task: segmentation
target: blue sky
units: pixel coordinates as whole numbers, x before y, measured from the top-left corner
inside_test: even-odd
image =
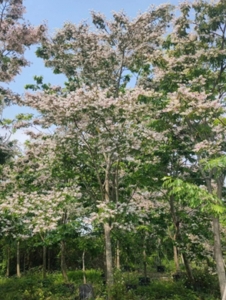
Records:
[[[146,11],[152,4],[157,5],[165,3],[169,3],[177,5],[179,1],[177,0],[167,1],[163,1],[135,0],[63,0],[24,0],[24,5],[26,9],[25,19],[29,21],[32,25],[38,25],[46,21],[50,34],[52,34],[58,29],[62,27],[65,22],[69,21],[77,24],[85,20],[90,21],[90,10],[98,11],[105,14],[107,18],[111,18],[112,11],[119,11],[124,10],[126,14],[132,18],[136,16],[140,12]],[[35,56],[35,51],[38,46],[32,46],[26,53],[26,58],[31,62],[31,66],[23,69],[21,73],[8,86],[15,92],[22,94],[24,91],[24,86],[29,83],[34,83],[33,79],[34,75],[41,75],[44,77],[44,81],[55,85],[57,84],[62,85],[65,80],[63,75],[54,75],[51,70],[44,67],[43,61]],[[3,117],[8,118],[13,118],[17,114],[23,112],[29,112],[28,109],[16,106],[12,106],[4,110]]]

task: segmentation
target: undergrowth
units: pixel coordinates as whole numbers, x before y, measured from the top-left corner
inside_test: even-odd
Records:
[[[153,280],[149,286],[139,286],[138,281],[139,274],[135,272],[127,273],[115,272],[115,283],[109,292],[113,300],[199,300],[219,300],[218,286],[216,278],[210,275],[200,271],[194,272],[196,282],[196,286],[191,286],[186,278],[176,282],[170,279],[169,281]],[[0,299],[9,300],[74,300],[78,299],[78,286],[83,283],[83,275],[82,271],[68,271],[69,282],[65,283],[62,276],[59,272],[52,273],[47,275],[46,279],[42,279],[41,272],[23,274],[21,278],[14,277],[8,278],[0,278],[0,287],[1,295]],[[106,288],[102,281],[101,272],[97,270],[89,270],[86,272],[87,282],[93,284],[96,300],[107,300],[107,295]],[[128,290],[129,285],[132,289]]]

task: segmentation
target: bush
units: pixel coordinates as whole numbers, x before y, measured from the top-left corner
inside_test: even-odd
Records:
[[[185,279],[185,284],[188,288],[192,288],[197,291],[206,293],[207,294],[215,292],[214,294],[217,298],[219,295],[219,291],[218,280],[216,275],[213,275],[204,270],[200,270],[196,269],[194,271],[193,269],[194,282],[194,286],[190,283],[188,279]]]
[[[184,285],[189,283],[186,278],[177,282],[169,281],[161,281],[157,280],[151,281],[150,286],[138,286],[138,279],[139,275],[137,272],[127,273],[121,273],[120,271],[116,271],[114,275],[114,285],[110,290],[113,300],[198,300],[215,300],[220,299],[219,294],[219,289],[216,276],[213,276],[205,272],[198,270],[194,272],[196,282],[203,288],[201,289],[196,289],[188,288]],[[78,286],[83,282],[83,275],[82,271],[69,271],[68,275],[70,283],[66,285],[60,272],[56,272],[48,275],[46,279],[43,280],[40,272],[25,275],[20,278],[13,277],[0,279],[1,299],[8,300],[74,300],[78,293]],[[97,270],[87,270],[86,274],[88,282],[92,283],[95,295],[97,300],[105,300],[107,294],[106,287],[102,282],[101,271]],[[128,285],[133,285],[134,289],[128,291]]]
[[[85,273],[87,281],[88,282],[96,283],[100,281],[101,279],[101,273],[103,273],[99,270],[89,269],[91,270],[87,270]],[[69,271],[68,273],[68,277],[70,281],[72,281],[82,283],[83,281],[83,271],[81,270],[77,270],[73,271]]]

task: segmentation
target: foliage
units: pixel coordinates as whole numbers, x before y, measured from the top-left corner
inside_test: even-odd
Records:
[[[49,274],[46,280],[42,280],[41,273],[36,273],[24,275],[20,278],[0,279],[1,294],[6,300],[10,299],[21,300],[29,299],[34,300],[46,299],[50,300],[57,299],[74,299],[78,293],[78,287],[82,282],[82,273],[79,271],[72,271],[68,274],[71,282],[67,285],[65,285],[61,274],[57,273]],[[133,290],[127,291],[124,279],[120,273],[117,274],[115,278],[115,284],[112,288],[112,296],[114,300],[122,299],[123,300],[151,300],[158,299],[183,300],[188,299],[196,300],[201,299],[216,300],[220,296],[215,291],[212,277],[205,279],[206,274],[200,271],[198,277],[203,279],[206,283],[208,281],[207,285],[202,286],[202,291],[193,291],[185,287],[183,282],[179,282],[153,281],[149,287],[137,287],[137,290]],[[93,270],[87,270],[87,274],[88,282],[92,282],[96,296],[96,299],[104,299],[105,295],[105,289],[101,284],[100,272]]]
[[[27,92],[23,99],[16,99],[17,103],[36,109],[40,114],[36,116],[21,114],[17,116],[16,124],[8,120],[1,120],[4,127],[25,128],[30,139],[26,144],[24,151],[6,164],[2,154],[0,205],[0,220],[1,232],[12,239],[34,241],[36,245],[54,246],[61,243],[61,270],[66,273],[67,252],[78,255],[80,264],[82,252],[84,266],[86,261],[85,252],[99,260],[101,250],[105,249],[107,289],[98,284],[100,271],[86,272],[87,279],[97,284],[98,296],[103,297],[105,292],[114,299],[193,299],[198,299],[198,291],[184,288],[181,282],[153,283],[148,287],[127,292],[125,284],[128,279],[119,272],[114,274],[113,256],[119,258],[130,266],[140,267],[144,273],[150,271],[149,261],[174,261],[176,271],[180,271],[180,254],[188,277],[186,284],[194,289],[202,282],[205,289],[211,292],[211,277],[191,270],[192,262],[205,263],[212,267],[214,249],[216,268],[222,295],[225,284],[225,272],[221,243],[220,217],[224,220],[225,210],[225,112],[226,44],[225,5],[224,0],[212,3],[198,0],[192,3],[181,3],[178,8],[179,12],[173,16],[171,4],[152,8],[130,20],[123,12],[115,13],[109,22],[103,14],[92,12],[92,19],[95,30],[85,22],[78,25],[67,23],[53,36],[44,36],[45,28],[22,27],[28,33],[14,43],[15,36],[2,32],[9,45],[7,55],[3,53],[2,73],[6,73],[4,81],[11,80],[27,62],[23,58],[25,47],[40,40],[41,44],[36,53],[54,73],[64,73],[68,80],[64,87],[56,87],[43,83],[43,76],[34,76],[36,84],[26,85],[33,92]],[[23,11],[21,1],[0,1],[6,12],[4,25],[10,33],[18,22],[19,37],[22,33],[20,22]],[[44,289],[53,283],[46,281],[39,284],[37,290],[25,289],[23,297],[51,298],[54,291]],[[81,282],[83,272],[69,273],[69,279]],[[104,269],[103,257],[93,266]],[[55,292],[60,294],[64,286],[55,286]],[[36,125],[42,132],[33,131]],[[18,54],[14,59],[11,50]],[[136,272],[131,278],[136,282]],[[213,224],[213,237],[210,232]],[[173,269],[169,262],[169,269]]]
[[[24,20],[23,15],[25,11],[25,7],[23,5],[23,1],[13,0],[4,0],[0,2],[0,13],[1,17],[0,22],[0,62],[1,60],[0,69],[0,81],[3,83],[8,83],[14,79],[16,75],[20,73],[21,68],[29,65],[29,61],[25,58],[24,54],[26,50],[30,46],[39,42],[44,37],[46,29],[45,25],[41,25],[36,27],[32,26]],[[0,115],[2,115],[3,108],[12,101],[15,102],[20,97],[2,85],[0,88]],[[0,151],[8,151],[12,150],[11,144],[9,142],[10,133],[6,131],[6,135],[0,137]],[[11,120],[2,119],[0,123],[2,129],[10,129]]]

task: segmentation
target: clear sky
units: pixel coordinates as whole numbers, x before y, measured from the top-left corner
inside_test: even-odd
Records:
[[[164,1],[150,0],[24,0],[24,5],[26,8],[26,13],[24,17],[27,20],[33,25],[38,25],[44,22],[47,23],[49,31],[52,34],[58,29],[62,27],[65,22],[69,21],[77,24],[85,20],[90,21],[90,11],[94,10],[105,14],[107,18],[111,18],[112,11],[119,11],[123,10],[129,17],[133,18],[140,12],[144,12],[152,5],[159,5],[165,3],[170,3],[174,5],[178,4],[179,0]],[[24,86],[29,83],[34,83],[33,79],[34,75],[43,76],[45,81],[55,85],[62,85],[65,80],[63,75],[56,75],[52,73],[51,69],[45,68],[42,59],[36,58],[35,53],[37,45],[31,47],[26,53],[26,58],[31,62],[31,66],[23,69],[21,73],[8,86],[15,92],[22,94],[24,91]],[[13,118],[18,113],[23,112],[27,112],[30,110],[14,106],[4,109],[3,117],[8,118]],[[20,138],[18,132],[18,138]]]

